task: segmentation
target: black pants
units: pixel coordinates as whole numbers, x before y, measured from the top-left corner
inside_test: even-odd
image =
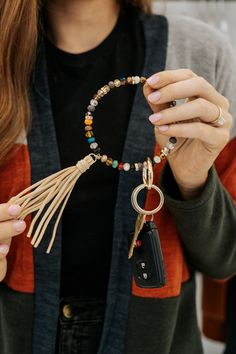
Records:
[[[103,326],[106,302],[102,299],[68,297],[61,300],[60,315],[58,327],[57,346],[56,354],[97,354],[98,350]]]

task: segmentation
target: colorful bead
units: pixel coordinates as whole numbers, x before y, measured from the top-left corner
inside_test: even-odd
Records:
[[[132,84],[132,77],[127,77],[127,82],[128,84]]]
[[[112,164],[112,167],[115,168],[118,166],[118,161],[116,160],[114,160]]]
[[[108,158],[106,162],[107,167],[108,166],[112,166],[113,160],[112,158]]]
[[[118,165],[118,170],[123,170],[123,163],[121,161]]]
[[[129,171],[130,169],[130,164],[128,163],[124,163],[123,167],[124,171]]]
[[[88,138],[90,138],[94,135],[93,132],[94,131],[90,131],[86,132],[85,136]]]
[[[85,119],[84,123],[87,125],[92,125],[93,121],[92,119]]]
[[[95,142],[94,142],[90,144],[90,148],[93,150],[97,148],[98,146],[99,145]]]
[[[90,137],[88,140],[89,143],[91,143],[95,142],[95,138],[94,137]]]
[[[101,162],[106,162],[108,158],[108,156],[106,155],[102,155],[101,160]]]
[[[85,131],[91,131],[93,129],[91,125],[87,125],[86,127],[85,125]]]

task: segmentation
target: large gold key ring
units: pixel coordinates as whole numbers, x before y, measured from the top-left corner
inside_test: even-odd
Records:
[[[150,158],[146,158],[148,159],[143,163],[143,184],[140,185],[135,188],[132,193],[131,197],[131,201],[133,208],[137,211],[135,212],[140,213],[144,215],[152,215],[158,212],[162,207],[164,203],[164,196],[161,190],[154,184],[153,183],[153,171],[152,164]],[[140,207],[137,200],[138,195],[140,191],[145,188],[149,190],[153,188],[157,191],[160,197],[160,201],[158,206],[155,209],[151,210],[146,210]]]

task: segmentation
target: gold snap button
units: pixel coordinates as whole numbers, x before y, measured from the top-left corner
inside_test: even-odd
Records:
[[[64,305],[62,310],[64,317],[68,319],[72,318],[72,313],[70,305],[66,304],[68,305]]]

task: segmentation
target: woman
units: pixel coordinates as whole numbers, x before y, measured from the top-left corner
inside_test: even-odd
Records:
[[[50,0],[40,3],[36,1],[10,0],[1,5],[1,63],[2,71],[0,143],[1,147],[1,190],[0,223],[1,281],[1,353],[56,353],[105,354],[202,353],[202,348],[195,310],[194,270],[199,270],[210,277],[223,278],[231,276],[236,270],[236,244],[234,238],[236,226],[235,194],[236,166],[234,155],[235,141],[232,114],[235,109],[233,59],[227,40],[217,31],[194,20],[175,16],[168,18],[148,14],[149,1],[81,0]],[[104,100],[96,113],[96,131],[104,152],[123,161],[142,162],[148,156],[152,156],[167,144],[169,137],[177,137],[175,149],[170,153],[167,164],[155,165],[154,180],[164,190],[166,205],[154,218],[159,229],[167,276],[167,285],[161,288],[139,288],[132,279],[131,264],[127,261],[129,232],[133,231],[136,215],[130,205],[131,192],[141,181],[140,173],[120,171],[97,164],[81,177],[70,198],[51,255],[44,254],[52,229],[47,230],[45,240],[39,248],[32,250],[26,235],[30,220],[16,221],[20,211],[19,205],[9,206],[7,201],[30,184],[76,162],[89,152],[82,133],[84,129],[82,118],[89,100],[98,88],[113,79],[138,74],[148,77],[143,94],[141,88],[121,88]],[[150,190],[144,207],[151,210],[157,203]],[[169,103],[179,99],[186,99],[184,104],[174,106]],[[24,126],[27,130],[27,146],[22,131]],[[29,130],[29,106],[32,113],[32,122]],[[215,161],[221,182],[214,166]]]

